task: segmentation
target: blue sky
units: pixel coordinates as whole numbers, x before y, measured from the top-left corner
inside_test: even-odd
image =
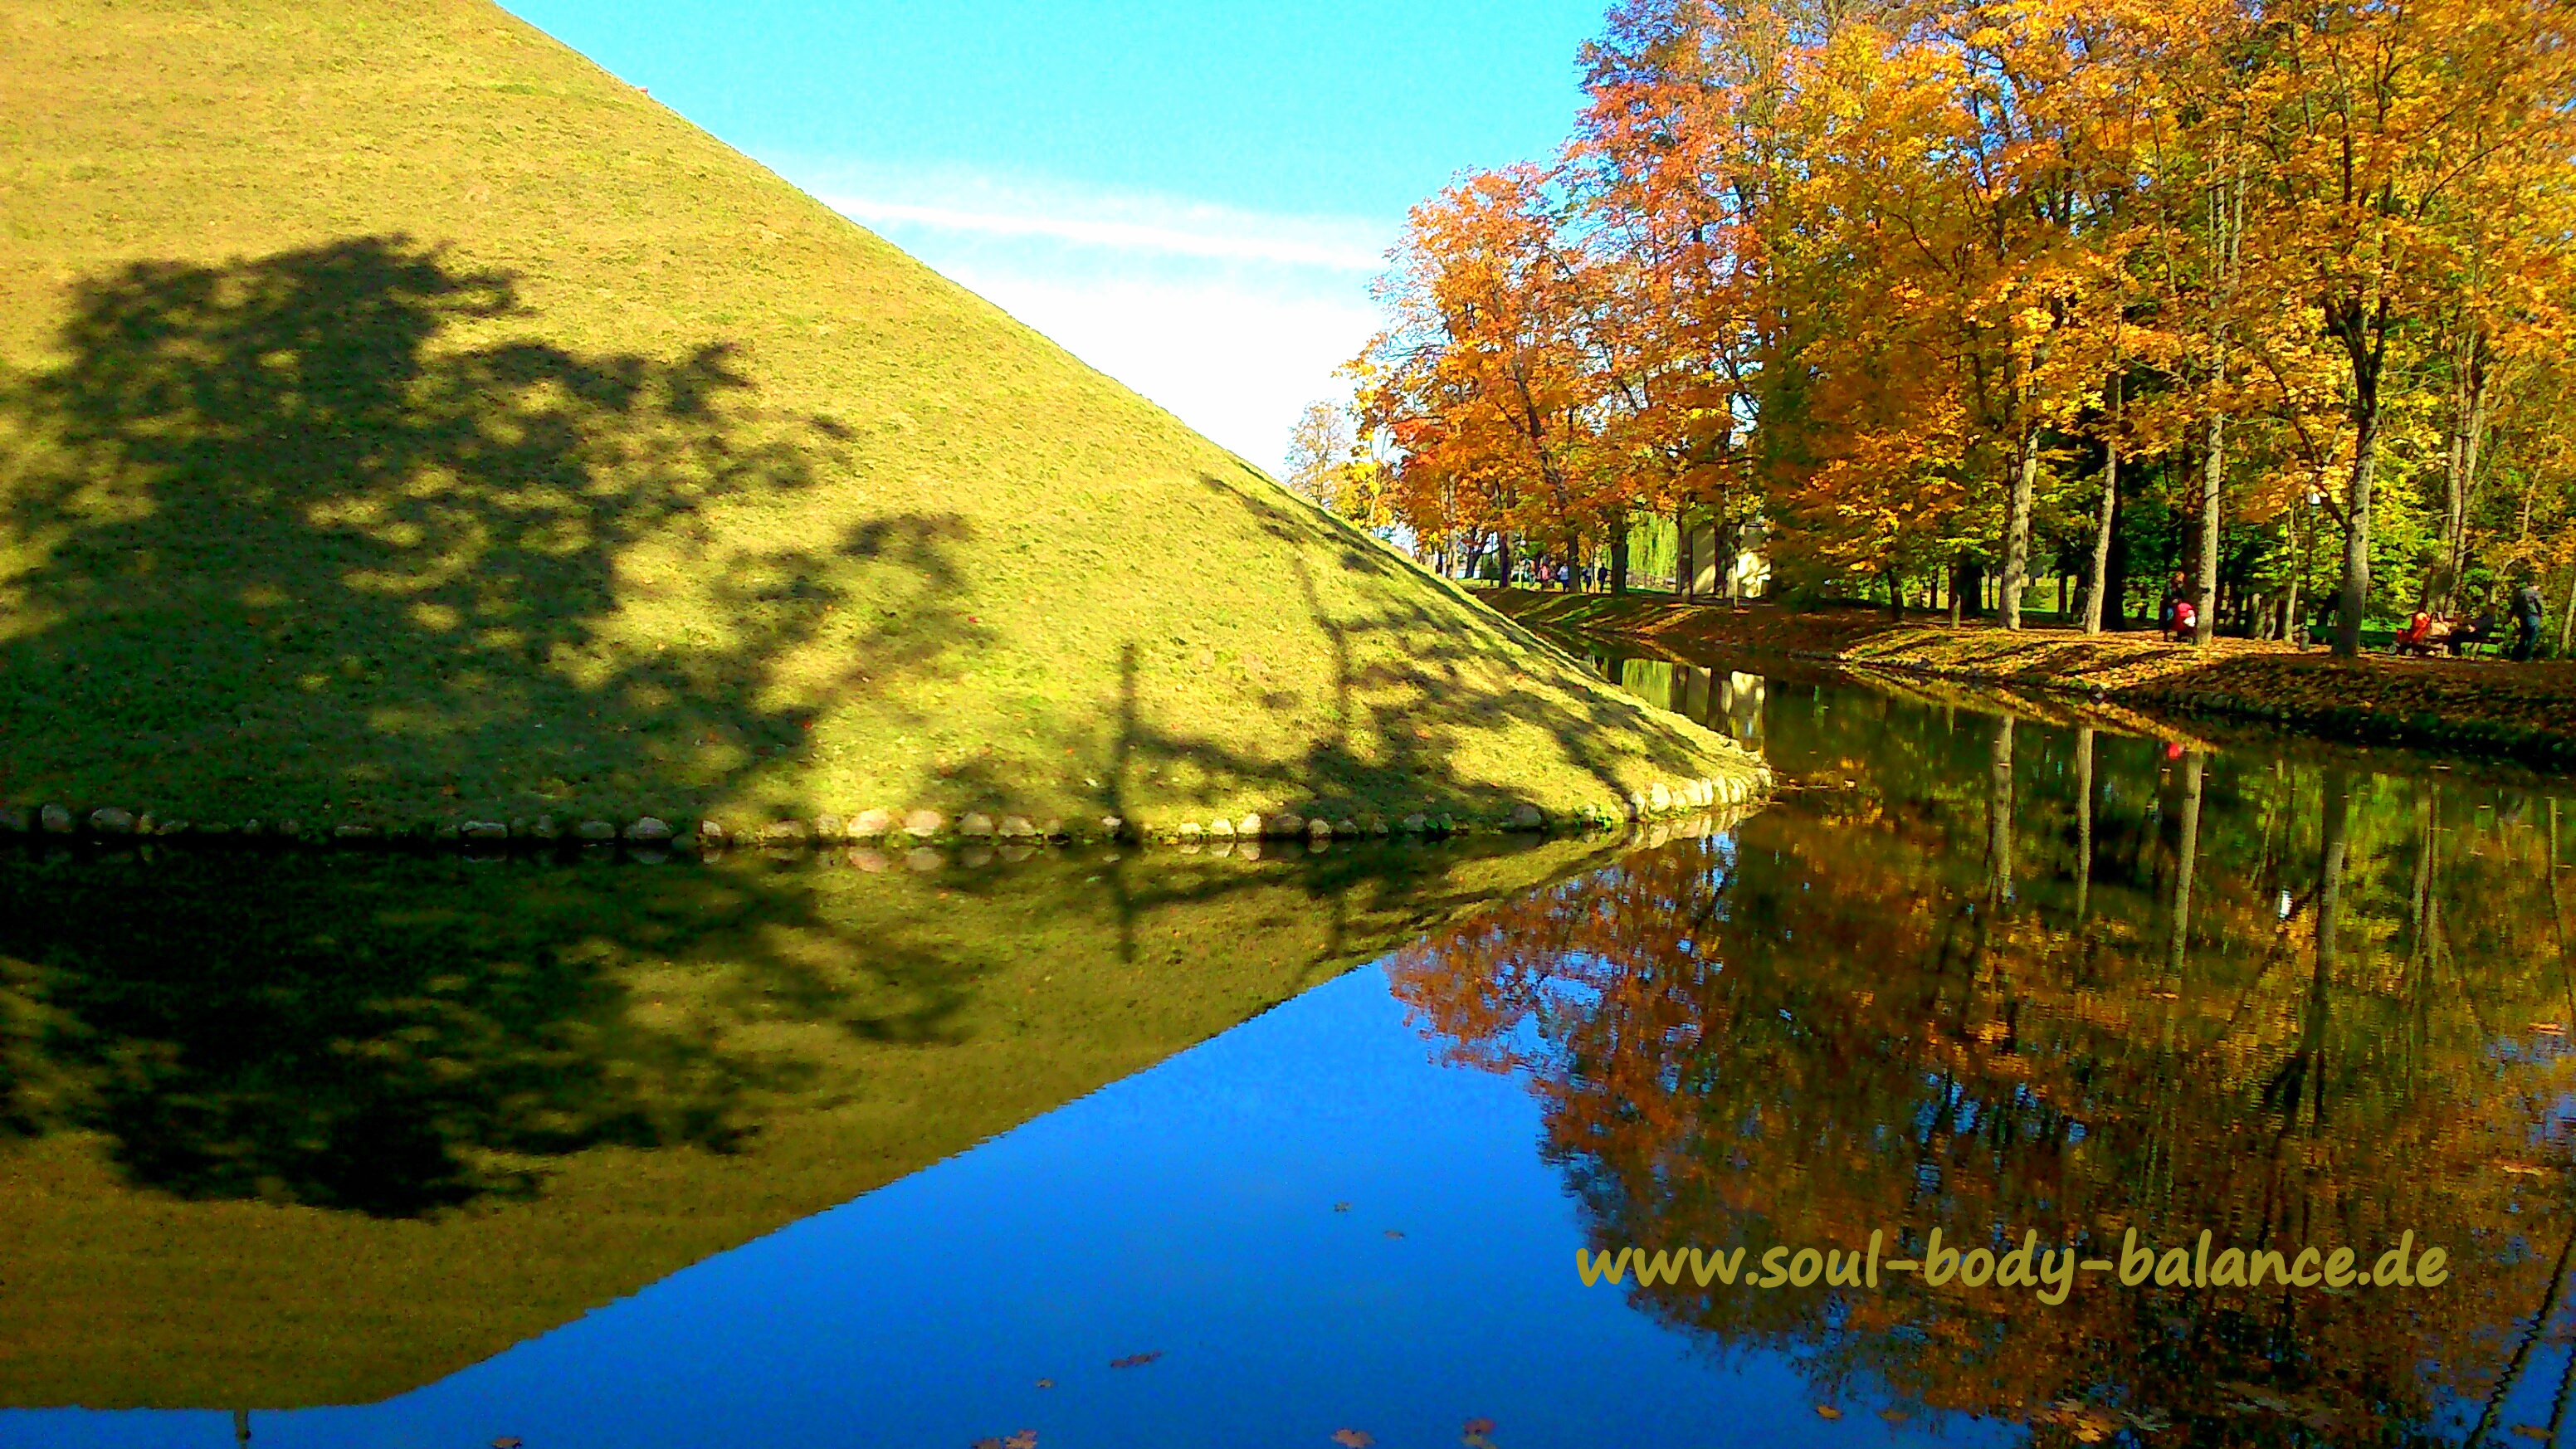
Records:
[[[1565,133],[1577,104],[1576,49],[1599,28],[1600,0],[1445,0],[1301,6],[916,0],[903,4],[760,0],[504,0],[510,9],[1018,316],[1257,463],[1275,468],[1290,424],[1306,400],[1340,394],[1332,372],[1373,330],[1367,287],[1409,206],[1463,170],[1547,154]]]

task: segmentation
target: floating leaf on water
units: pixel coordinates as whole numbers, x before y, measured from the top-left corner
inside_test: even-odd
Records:
[[[1351,1210],[1352,1204],[1346,1201],[1333,1203],[1333,1211],[1338,1212],[1347,1212]]]
[[[1467,1420],[1462,1428],[1462,1433],[1470,1435],[1490,1435],[1496,1426],[1491,1418],[1480,1416]]]
[[[492,1441],[492,1449],[522,1449],[523,1441],[517,1436],[503,1436]]]
[[[1039,1378],[1036,1382],[1036,1387],[1040,1389],[1051,1389],[1054,1385],[1054,1381],[1050,1378]]]
[[[1004,1449],[1037,1449],[1038,1437],[1034,1429],[1022,1428],[1004,1441]]]
[[[2528,1424],[2518,1424],[2513,1426],[2512,1433],[2526,1437],[2545,1440],[2551,1437],[2550,1431],[2544,1427]]]
[[[1349,1449],[1366,1449],[1374,1443],[1373,1437],[1366,1432],[1350,1428],[1343,1428],[1335,1430],[1331,1437],[1332,1441]]]
[[[2553,1035],[2566,1035],[2567,1028],[2563,1023],[2554,1021],[2532,1023],[2530,1029],[2535,1032]]]
[[[1910,1414],[1904,1411],[1893,1408],[1883,1408],[1877,1412],[1880,1418],[1890,1424],[1900,1424],[1905,1422],[1910,1418]]]
[[[1842,1411],[1837,1407],[1824,1404],[1817,1404],[1815,1410],[1818,1416],[1829,1421],[1838,1420],[1843,1417]]]
[[[1153,1351],[1126,1356],[1111,1360],[1109,1366],[1114,1369],[1132,1368],[1148,1364],[1163,1356],[1163,1351]]]
[[[2494,1165],[2507,1174],[2523,1176],[2546,1176],[2546,1169],[2535,1165],[2507,1162],[2499,1162]]]

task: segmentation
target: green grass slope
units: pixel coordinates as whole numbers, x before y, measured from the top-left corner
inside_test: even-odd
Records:
[[[1584,678],[1575,664],[1359,533],[1300,504],[1236,457],[483,0],[0,0],[0,739],[0,801],[117,804],[193,819],[395,824],[529,813],[806,815],[924,807],[1164,824],[1241,811],[1610,806],[1648,782],[1752,770],[1717,737]]]
[[[895,1179],[1189,1046],[1450,919],[1609,859],[1606,839],[1576,836],[1530,846],[1378,846],[1262,859],[1073,851],[928,875],[849,869],[840,855],[786,863],[739,855],[701,869],[354,854],[187,852],[157,860],[0,859],[0,1407],[272,1407],[374,1401],[442,1377],[700,1260]]]

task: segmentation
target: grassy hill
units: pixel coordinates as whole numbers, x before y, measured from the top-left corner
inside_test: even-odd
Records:
[[[1462,913],[1608,859],[1601,836],[1510,848],[1494,842],[1233,857],[1071,851],[931,876],[735,858],[699,869],[350,854],[178,853],[151,864],[66,853],[0,861],[0,1407],[278,1407],[373,1401],[437,1379],[695,1262],[902,1176],[1200,1041]]]
[[[1343,812],[1608,806],[1650,782],[1752,770],[1716,736],[1585,679],[1575,664],[1367,537],[1302,505],[1238,459],[556,43],[481,0],[0,0],[0,740],[0,802],[121,805],[192,819],[387,824],[534,813],[776,816],[924,807],[1164,824],[1281,805]]]

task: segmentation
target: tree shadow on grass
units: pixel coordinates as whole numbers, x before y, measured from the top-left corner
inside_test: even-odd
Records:
[[[879,670],[923,667],[955,633],[962,519],[882,515],[833,538],[744,539],[743,511],[790,501],[849,471],[841,437],[823,421],[763,415],[732,348],[710,341],[673,361],[498,335],[541,325],[505,273],[467,269],[401,237],[362,237],[220,266],[141,262],[79,287],[51,369],[0,382],[0,737],[0,797],[146,805],[195,818],[419,819],[448,810],[691,810],[802,745],[812,711],[760,702],[779,665],[856,586],[910,601],[879,629]]]
[[[1330,559],[1346,572],[1386,578],[1407,567],[1345,524],[1270,490],[1250,489],[1204,474],[1199,481],[1210,493],[1246,510],[1260,530],[1283,545],[1308,616],[1328,641],[1334,664],[1329,728],[1291,772],[1353,797],[1410,797],[1493,817],[1530,798],[1510,781],[1468,777],[1461,762],[1471,734],[1517,724],[1547,736],[1566,761],[1596,783],[1606,806],[1634,788],[1625,778],[1633,754],[1662,755],[1666,773],[1689,775],[1704,749],[1654,713],[1618,694],[1589,688],[1541,692],[1527,687],[1528,665],[1499,646],[1500,639],[1561,663],[1568,677],[1589,682],[1580,662],[1514,622],[1487,614],[1488,631],[1463,632],[1430,605],[1442,583],[1409,599],[1390,589],[1378,605],[1336,605],[1325,598],[1307,559]],[[1486,613],[1460,597],[1461,612]]]
[[[50,368],[0,379],[0,800],[155,805],[167,816],[391,823],[517,813],[684,814],[801,750],[810,711],[762,702],[780,661],[855,589],[881,604],[865,655],[878,675],[930,669],[959,634],[962,519],[878,513],[823,538],[750,539],[719,513],[796,499],[851,471],[827,422],[762,414],[736,355],[713,341],[671,360],[558,346],[503,272],[467,269],[402,237],[360,237],[218,266],[141,262],[79,286]],[[544,1158],[607,1143],[729,1149],[757,1125],[753,1100],[795,1073],[692,1032],[640,1027],[620,965],[745,919],[719,1018],[757,1015],[749,1001],[798,1000],[861,1040],[938,1040],[977,985],[973,963],[877,942],[826,982],[806,958],[762,942],[835,934],[794,881],[680,874],[630,903],[599,882],[500,891],[461,862],[212,855],[173,861],[130,883],[76,863],[1,870],[0,1125],[100,1130],[131,1178],[187,1197],[263,1196],[396,1217],[535,1189]]]

